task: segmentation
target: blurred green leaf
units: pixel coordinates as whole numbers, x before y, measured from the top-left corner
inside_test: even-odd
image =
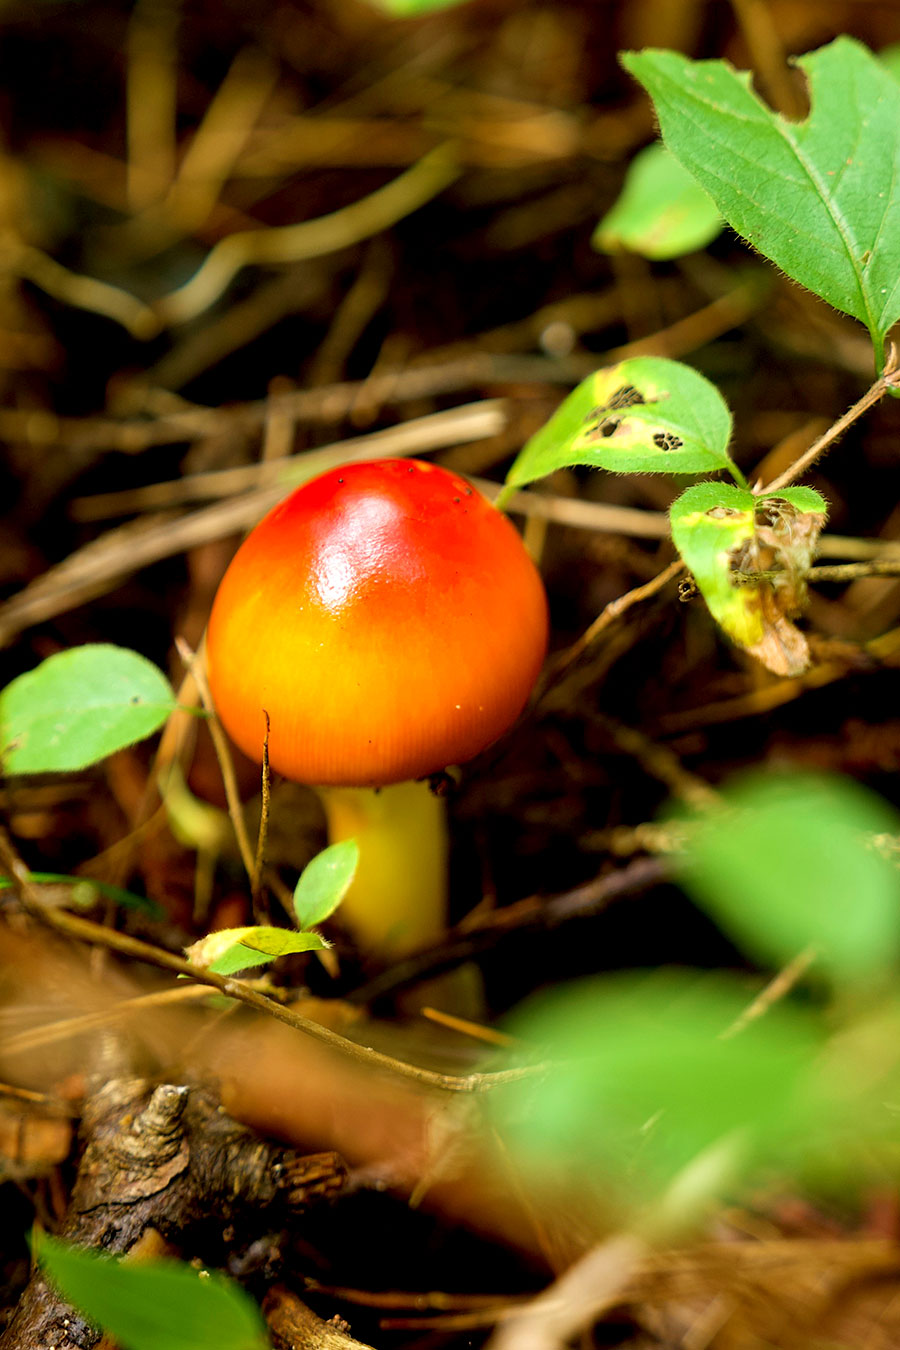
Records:
[[[465,0],[370,0],[377,7],[396,17],[410,17],[442,9],[456,7]]]
[[[891,75],[900,82],[900,42],[883,47],[878,53],[878,58]]]
[[[643,148],[631,162],[619,198],[598,224],[592,236],[592,246],[607,253],[624,249],[654,260],[670,259],[704,248],[720,233],[723,223],[720,213],[707,192],[660,141]]]
[[[359,848],[355,839],[346,839],[333,844],[324,849],[310,861],[297,882],[293,897],[293,904],[298,926],[306,930],[327,919],[339,906],[355,875],[359,859]]]
[[[93,906],[100,897],[122,907],[140,910],[155,918],[165,918],[165,911],[156,901],[121,888],[110,883],[89,878],[48,872],[29,872],[29,879],[36,884],[68,886],[72,888],[71,903],[76,906]],[[16,881],[7,877],[0,877],[0,890],[17,887]]]
[[[238,1285],[217,1274],[197,1271],[187,1264],[170,1261],[131,1263],[117,1258],[78,1248],[44,1235],[34,1237],[36,1256],[53,1284],[88,1319],[116,1339],[123,1350],[263,1350],[271,1344],[258,1307]]]
[[[795,1135],[803,1136],[820,1107],[809,1069],[823,1041],[813,1018],[783,1003],[730,1039],[723,1037],[749,1003],[748,992],[736,979],[669,969],[651,974],[617,975],[556,988],[529,1000],[512,1015],[508,1029],[550,1063],[548,1077],[517,1083],[497,1098],[505,1136],[516,1142],[535,1166],[558,1166],[562,1157],[579,1167],[600,1168],[612,1187],[619,1184],[634,1198],[658,1190],[709,1147],[740,1134],[748,1159],[775,1159]]]
[[[584,380],[563,402],[546,424],[526,443],[507,475],[507,490],[525,485],[566,466],[585,465],[617,472],[704,473],[724,469],[737,474],[727,450],[732,424],[730,412],[717,389],[698,372],[676,361],[653,357],[636,357],[601,370]]]
[[[77,771],[89,766],[157,731],[177,706],[170,684],[156,666],[135,652],[107,644],[85,645],[49,657],[35,669],[18,677],[0,693],[0,760],[5,774],[28,774]]]
[[[696,820],[679,868],[681,884],[735,942],[755,958],[780,966],[811,946],[817,950],[817,964],[835,983],[850,984],[896,976],[900,945],[900,875],[894,862],[882,856],[873,845],[873,835],[900,833],[900,819],[883,800],[847,778],[757,772],[729,786],[724,809],[707,812]]]
[[[869,328],[881,369],[885,335],[900,316],[900,87],[894,77],[861,43],[844,35],[817,51],[795,59],[809,81],[811,112],[803,121],[792,121],[770,110],[752,89],[750,76],[719,60],[695,62],[675,52],[655,50],[623,54],[622,61],[652,97],[665,143],[708,192],[731,227],[791,277]]]

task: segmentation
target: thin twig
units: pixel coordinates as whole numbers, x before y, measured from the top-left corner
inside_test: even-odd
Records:
[[[60,1021],[36,1027],[4,1040],[3,1047],[4,1056],[15,1054],[28,1054],[86,1032],[111,1025],[121,1019],[143,1014],[146,1010],[193,1002],[210,997],[209,989],[197,984],[180,984],[175,987],[120,1001],[105,1009],[66,1018]]]
[[[414,1081],[423,1086],[447,1092],[478,1093],[547,1072],[545,1066],[531,1065],[511,1069],[460,1075],[445,1074],[411,1064],[351,1040],[327,1027],[273,1001],[238,979],[218,975],[166,950],[60,909],[51,909],[44,905],[24,863],[17,853],[6,830],[0,825],[0,865],[17,884],[20,900],[32,917],[65,936],[117,952],[123,956],[150,964],[215,989],[226,996],[276,1019],[362,1065]]]
[[[821,456],[856,420],[877,403],[893,385],[889,371],[877,379],[860,399],[820,437],[784,472],[764,487],[766,495],[776,492],[793,483],[807,471]]]
[[[440,414],[390,430],[390,435],[379,432],[293,458],[285,471],[296,476],[211,505],[186,516],[162,515],[158,518],[129,521],[83,546],[0,605],[0,645],[30,625],[46,620],[108,592],[141,567],[158,560],[250,528],[285,495],[290,485],[334,465],[388,454],[405,455],[495,433],[506,423],[502,404],[494,399],[487,410],[477,409],[474,415]]]
[[[488,1350],[560,1350],[578,1332],[586,1329],[604,1313],[624,1298],[625,1292],[649,1257],[649,1250],[641,1239],[629,1233],[621,1233],[592,1248],[543,1292],[512,1317],[502,1323],[488,1343]]]
[[[204,312],[219,299],[236,274],[247,265],[285,264],[328,254],[358,243],[390,227],[438,195],[458,178],[461,170],[453,147],[448,143],[437,146],[399,176],[366,197],[325,216],[293,225],[237,232],[217,242],[190,281],[156,302],[154,309],[164,324],[182,324]]]
[[[395,962],[391,967],[351,992],[348,997],[352,1003],[368,1003],[398,989],[449,969],[496,945],[505,934],[533,930],[550,930],[572,920],[594,917],[619,900],[665,881],[670,874],[667,860],[653,857],[638,859],[615,871],[603,874],[580,886],[552,897],[531,896],[503,907],[473,916],[452,930],[437,944]]]
[[[830,660],[814,666],[799,677],[787,677],[762,686],[744,694],[663,715],[658,721],[657,732],[664,735],[676,735],[705,726],[719,725],[746,717],[761,715],[798,698],[810,690],[821,688],[851,674],[866,674],[887,666],[896,666],[900,655],[900,628],[895,628],[859,646],[856,650],[860,659],[865,661],[866,665]]]
[[[777,973],[765,986],[732,1023],[720,1034],[720,1039],[729,1039],[743,1031],[751,1023],[764,1015],[773,1006],[787,996],[814,962],[819,953],[819,949],[812,945],[805,948]]]
[[[508,427],[508,407],[505,399],[487,399],[411,419],[395,426],[329,443],[296,455],[267,455],[255,464],[189,474],[136,488],[73,499],[68,508],[74,520],[92,521],[152,510],[165,509],[205,500],[212,501],[234,497],[256,489],[278,485],[284,491],[315,474],[359,458],[392,457],[420,454],[498,435]],[[268,401],[267,429],[274,422],[293,426],[294,420],[278,395]]]
[[[769,0],[730,0],[750,53],[752,63],[773,106],[786,117],[798,120],[804,116],[807,110],[800,92],[794,83]]]
[[[557,655],[548,668],[537,695],[537,701],[541,700],[550,692],[556,693],[564,676],[601,634],[633,606],[651,597],[684,572],[685,564],[678,558],[648,582],[629,591],[607,604],[601,613],[573,644]]]
[[[342,420],[354,406],[363,390],[377,403],[393,406],[500,382],[573,385],[596,370],[596,357],[575,354],[564,358],[529,355],[504,355],[478,351],[441,364],[413,363],[401,370],[313,389],[299,389],[262,399],[220,407],[191,405],[150,418],[153,408],[141,408],[140,414],[126,417],[60,417],[50,411],[0,407],[0,438],[38,447],[63,445],[72,450],[116,450],[125,454],[139,454],[154,446],[196,441],[230,433],[257,433],[274,410],[299,422],[333,424]]]
[[[255,877],[255,861],[244,819],[231,752],[216,714],[201,655],[193,652],[182,637],[176,635],[175,642],[178,653],[195,680],[202,705],[209,716],[208,725],[221,772],[228,810],[243,863],[252,885]]]
[[[268,712],[263,709],[266,727],[263,746],[261,795],[261,810],[256,850],[252,874],[251,895],[252,908],[255,916],[257,911],[267,841],[270,805],[270,771],[269,752],[270,718]]]
[[[128,25],[126,44],[126,88],[127,186],[128,202],[132,210],[139,210],[161,199],[170,186],[176,163],[177,54],[176,37],[180,6],[171,0],[137,0]]]
[[[101,315],[122,325],[131,336],[141,340],[154,338],[160,327],[158,319],[150,308],[130,293],[109,283],[71,271],[41,250],[31,245],[23,245],[7,253],[3,260],[7,270],[28,281],[50,296],[76,308]]]
[[[900,576],[900,558],[879,560],[873,560],[839,565],[813,566],[807,575],[809,582],[848,582],[863,578],[880,576],[891,577]]]
[[[188,232],[200,226],[210,215],[276,83],[278,67],[253,45],[239,51],[207,106],[200,123],[185,149],[164,205],[165,211],[181,230]]]

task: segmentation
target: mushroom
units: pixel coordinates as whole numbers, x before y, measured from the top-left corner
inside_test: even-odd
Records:
[[[218,588],[207,631],[207,661],[213,700],[225,729],[244,752],[261,761],[268,717],[271,769],[320,790],[332,839],[355,836],[361,846],[358,873],[338,915],[363,951],[383,957],[397,956],[439,936],[446,923],[446,830],[443,804],[422,779],[475,757],[511,727],[527,701],[545,655],[548,625],[546,598],[539,575],[512,524],[460,476],[427,462],[395,459],[352,463],[302,484],[260,522],[241,545]]]

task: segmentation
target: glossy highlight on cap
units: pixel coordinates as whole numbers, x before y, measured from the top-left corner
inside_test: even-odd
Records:
[[[547,651],[547,603],[541,580],[512,524],[460,476],[417,459],[358,462],[329,472],[299,487],[262,520],[239,548],[217,592],[207,634],[209,680],[217,712],[230,736],[249,756],[262,760],[266,712],[270,719],[269,758],[273,770],[306,784],[374,786],[421,777],[472,758],[507,731],[523,708]]]

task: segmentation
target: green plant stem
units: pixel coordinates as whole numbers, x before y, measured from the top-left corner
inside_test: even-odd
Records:
[[[332,842],[354,837],[360,849],[357,871],[336,915],[364,953],[391,960],[438,940],[446,928],[447,898],[448,843],[444,800],[432,792],[427,782],[406,782],[382,788],[332,787],[319,789]]]
[[[749,483],[742,471],[731,459],[726,466],[732,478],[737,485],[745,490],[749,490]]]

